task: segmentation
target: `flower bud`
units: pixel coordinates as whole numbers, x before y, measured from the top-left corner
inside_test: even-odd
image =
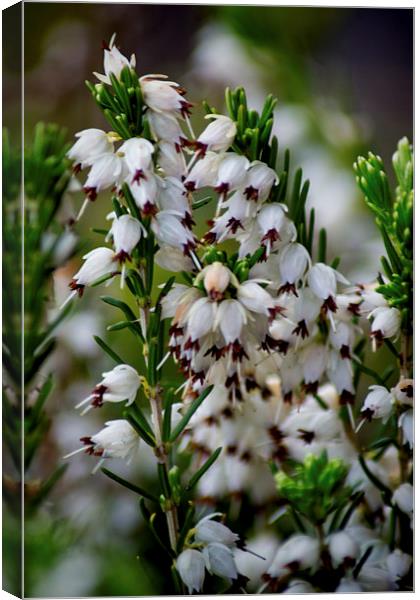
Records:
[[[114,44],[115,34],[111,39],[109,47],[104,49],[104,68],[105,74],[93,73],[100,81],[109,85],[111,84],[110,74],[114,74],[120,80],[121,71],[126,67],[135,67],[136,63],[135,56],[131,55],[130,61],[126,58]]]
[[[229,269],[219,262],[215,262],[204,268],[203,272],[204,276],[204,286],[211,299],[216,300],[223,298],[223,295],[231,280],[232,274]]]
[[[413,406],[414,383],[413,379],[402,379],[391,391],[394,398],[397,403],[403,406]]]
[[[187,587],[190,594],[195,591],[200,592],[203,585],[205,574],[205,559],[202,553],[195,549],[185,549],[178,557],[176,561],[176,568],[182,580]]]

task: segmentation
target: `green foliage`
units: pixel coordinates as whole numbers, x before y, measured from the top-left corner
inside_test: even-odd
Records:
[[[367,205],[375,215],[377,226],[381,233],[386,251],[388,257],[382,257],[381,261],[386,279],[380,278],[380,284],[377,289],[387,300],[390,306],[397,308],[401,311],[403,332],[410,333],[412,328],[413,262],[413,161],[412,148],[407,138],[403,138],[398,144],[398,148],[393,157],[393,165],[397,181],[397,185],[392,195],[388,179],[381,158],[369,152],[367,158],[359,157],[354,166],[357,181],[363,193]]]
[[[111,85],[108,86],[103,83],[93,84],[86,80],[86,84],[96,102],[114,131],[123,139],[129,139],[136,136],[144,135],[144,129],[147,124],[143,119],[143,115],[145,108],[138,76],[133,68],[124,67],[118,79],[112,72],[110,75]]]
[[[53,332],[70,311],[70,305],[49,322],[47,318],[47,301],[51,293],[52,282],[51,273],[57,265],[57,251],[62,240],[63,228],[57,223],[56,216],[60,208],[71,177],[70,163],[66,158],[68,147],[66,140],[66,130],[52,124],[39,123],[35,128],[32,141],[24,151],[24,178],[22,191],[21,170],[21,153],[10,144],[8,133],[4,132],[3,174],[6,184],[3,206],[3,283],[3,304],[7,309],[3,321],[3,340],[5,373],[5,388],[3,409],[4,421],[4,435],[17,471],[21,472],[21,435],[25,435],[24,469],[29,467],[50,426],[50,420],[44,408],[53,388],[52,376],[38,375],[55,347]],[[64,472],[63,468],[59,467],[31,493],[25,494],[29,510],[35,509],[44,499]],[[21,422],[21,406],[22,402],[24,406],[24,423]],[[22,365],[22,342],[24,342],[24,361]],[[24,324],[25,335],[22,340],[22,328]],[[22,286],[24,303],[22,316]],[[20,389],[24,375],[24,390]]]
[[[290,475],[280,470],[275,476],[276,484],[280,497],[288,501],[294,511],[305,517],[314,525],[321,525],[330,514],[339,508],[342,504],[348,500],[351,494],[351,489],[344,484],[348,469],[340,459],[329,459],[325,451],[318,456],[308,455],[302,464],[297,465]]]

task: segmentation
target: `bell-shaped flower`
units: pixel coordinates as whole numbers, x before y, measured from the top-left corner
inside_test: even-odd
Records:
[[[312,594],[316,591],[314,587],[308,582],[304,580],[300,579],[291,579],[283,593],[288,594]]]
[[[237,296],[242,305],[252,312],[274,317],[276,310],[274,301],[270,294],[262,287],[257,282],[249,280],[241,284],[238,288]]]
[[[335,330],[331,328],[329,332],[329,339],[333,347],[338,351],[339,351],[342,358],[351,358],[351,350],[354,343],[355,337],[355,330],[354,326],[350,323],[344,321],[340,321],[336,323]]]
[[[403,436],[403,443],[408,444],[411,449],[413,448],[414,434],[413,410],[411,409],[402,413],[399,418],[398,422],[398,426],[401,428]]]
[[[115,254],[110,248],[102,247],[93,250],[83,256],[85,262],[73,278],[69,285],[70,289],[73,290],[73,296],[76,292],[80,296],[82,296],[85,287],[93,284],[100,278],[115,271],[116,271]]]
[[[82,415],[92,408],[99,407],[105,402],[117,403],[127,401],[126,406],[132,404],[136,398],[137,392],[140,386],[140,378],[136,370],[129,365],[124,364],[120,364],[110,371],[102,374],[103,379],[97,384],[89,396],[76,405],[76,409],[88,404],[87,408],[84,409]]]
[[[337,281],[348,285],[348,281],[336,270],[323,263],[315,263],[310,269],[308,273],[308,282],[309,286],[316,296],[324,301],[324,309],[334,312],[338,309],[337,308],[335,297],[337,289]]]
[[[180,179],[182,177],[186,174],[186,162],[183,153],[177,149],[175,145],[169,142],[161,141],[158,145],[159,152],[158,157],[158,162],[160,167],[164,172],[166,176],[176,177]]]
[[[200,159],[195,163],[184,182],[185,189],[191,192],[203,187],[209,186],[214,187],[217,180],[218,167],[221,160],[221,155],[208,151],[205,157]]]
[[[408,483],[402,483],[394,492],[392,498],[393,503],[403,512],[411,517],[412,517],[413,513],[414,493],[413,486]]]
[[[395,581],[397,581],[406,575],[409,571],[411,567],[413,560],[411,556],[403,552],[399,549],[397,549],[387,556],[386,563],[388,569]]]
[[[318,540],[310,536],[306,535],[297,534],[291,536],[279,549],[276,554],[272,563],[267,572],[270,577],[275,578],[286,574],[290,572],[315,568],[318,563],[320,555],[320,545]]]
[[[145,104],[151,109],[157,112],[177,114],[187,116],[192,105],[184,99],[183,95],[184,91],[177,83],[169,81],[163,76],[146,75],[140,78],[140,84]]]
[[[225,196],[230,192],[239,189],[245,181],[247,174],[247,170],[249,166],[249,160],[244,156],[229,151],[222,159],[218,168],[217,179],[215,189],[218,193]]]
[[[126,419],[119,419],[106,422],[104,428],[97,433],[91,436],[84,436],[80,440],[84,446],[68,454],[63,458],[68,458],[80,452],[85,451],[85,453],[101,458],[93,472],[99,468],[105,459],[110,458],[117,458],[125,460],[129,463],[137,455],[140,445],[140,439],[137,433]]]
[[[200,274],[199,278],[204,280],[203,282],[207,293],[212,300],[219,300],[223,298],[224,293],[232,279],[232,274],[230,270],[220,262],[214,262],[203,269],[203,270]]]
[[[373,320],[371,324],[371,336],[374,341],[378,341],[380,343],[386,338],[392,338],[398,336],[400,331],[401,319],[401,315],[399,310],[393,307],[378,307],[370,313],[369,317],[373,317]]]
[[[156,204],[159,191],[158,178],[151,171],[143,172],[142,178],[130,184],[130,190],[136,204],[144,216],[152,216],[156,214],[157,210]]]
[[[232,550],[222,543],[211,543],[203,548],[203,554],[206,561],[206,567],[209,572],[217,576],[233,580],[237,579],[238,575],[238,571],[233,556]]]
[[[273,203],[264,205],[257,215],[257,221],[261,234],[261,242],[266,248],[266,254],[268,257],[273,246],[280,238],[280,232],[286,219],[286,216],[284,210],[280,204]]]
[[[187,332],[192,342],[194,342],[211,331],[213,327],[215,319],[217,306],[206,297],[205,298],[201,298],[194,302],[188,314],[188,325]]]
[[[125,67],[129,67],[135,68],[136,64],[135,54],[133,54],[129,61],[114,44],[115,39],[115,35],[113,35],[108,47],[104,49],[104,68],[105,74],[93,73],[100,81],[109,85],[111,84],[110,75],[112,74],[119,79],[122,71]]]
[[[237,129],[235,122],[225,115],[207,114],[205,119],[213,119],[200,135],[195,144],[199,152],[203,155],[209,150],[216,152],[225,152],[232,144],[235,138]]]
[[[286,292],[290,293],[291,292],[297,296],[296,287],[297,283],[302,279],[305,272],[310,264],[311,260],[308,252],[304,246],[296,242],[286,245],[285,247],[281,252],[279,256],[280,284],[279,293]]]
[[[162,112],[156,112],[152,110],[148,110],[146,114],[152,135],[155,140],[159,142],[166,142],[176,146],[177,151],[187,140],[176,117],[171,114]]]
[[[180,553],[176,561],[176,568],[183,582],[187,587],[190,594],[194,592],[200,592],[204,582],[206,561],[203,555],[199,550],[189,548]]]
[[[183,250],[186,255],[188,251],[194,248],[196,244],[193,234],[182,224],[178,218],[169,211],[160,211],[155,217],[152,223],[152,228],[160,244],[172,246]]]
[[[335,589],[335,593],[358,593],[364,591],[361,585],[357,581],[352,578],[343,577],[340,581],[339,586]]]
[[[342,566],[346,568],[354,567],[357,558],[360,552],[360,547],[350,535],[344,531],[339,531],[329,536],[328,541],[328,547],[334,569]]]
[[[372,418],[382,419],[383,422],[386,422],[391,414],[392,410],[392,404],[393,400],[392,395],[385,387],[377,385],[373,385],[369,387],[369,392],[365,399],[361,413],[364,418],[370,421]]]
[[[151,167],[152,159],[152,155],[154,151],[154,147],[152,143],[143,138],[136,137],[126,140],[120,147],[118,151],[119,156],[123,156],[129,172],[131,183],[138,181],[143,177],[145,172]]]
[[[327,362],[328,356],[326,347],[320,344],[315,344],[311,343],[304,347],[301,352],[299,357],[299,361],[302,366],[302,369],[304,377],[304,381],[307,392],[316,392],[320,380],[327,367]]]
[[[188,272],[193,271],[194,265],[190,257],[185,255],[182,250],[175,248],[172,246],[161,246],[155,255],[154,260],[163,269],[173,272],[181,272],[183,271]]]
[[[182,224],[190,228],[192,224],[194,224],[191,212],[191,208],[185,193],[185,191],[182,183],[175,177],[169,176],[171,177],[166,177],[160,181],[159,192],[157,199],[157,205],[161,211],[165,211],[176,216],[181,220]]]
[[[229,547],[234,547],[239,540],[239,536],[233,532],[225,525],[212,519],[218,514],[212,514],[201,519],[197,524],[195,528],[195,537],[196,541],[208,544],[211,543],[219,543]]]
[[[243,328],[247,321],[247,315],[245,310],[238,300],[230,299],[226,299],[221,302],[218,307],[215,324],[219,329],[227,346],[229,346],[240,340],[241,335]]]
[[[276,172],[264,163],[259,161],[254,161],[250,167],[245,185],[244,193],[248,200],[252,200],[256,202],[263,202],[267,199],[274,184],[278,184],[278,177]]]
[[[94,201],[99,192],[110,187],[117,186],[121,184],[127,175],[127,168],[123,157],[116,153],[112,153],[103,154],[96,158],[93,162],[87,178],[83,187],[84,192],[89,200]]]
[[[146,237],[147,236],[147,232],[142,224],[135,218],[128,214],[124,214],[114,219],[110,232],[113,238],[113,242],[116,254],[114,260],[117,260],[122,263],[131,257],[132,252],[139,242],[142,235]]]
[[[77,170],[93,164],[97,158],[105,154],[112,154],[114,149],[112,136],[99,129],[91,128],[79,132],[75,134],[77,140],[67,153],[68,158],[73,161],[77,167]]]

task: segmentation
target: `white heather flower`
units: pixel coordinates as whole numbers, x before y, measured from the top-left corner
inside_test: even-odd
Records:
[[[212,520],[212,517],[218,515],[211,515],[205,517],[198,522],[195,528],[195,537],[196,541],[206,543],[219,543],[229,547],[234,547],[239,540],[239,536],[231,531],[227,526],[217,521]]]
[[[205,574],[205,559],[202,553],[195,549],[186,549],[177,557],[176,566],[178,572],[182,580],[187,587],[190,594],[195,591],[200,592],[203,585]]]
[[[398,426],[402,429],[403,436],[403,440],[404,444],[408,443],[410,448],[413,449],[414,433],[414,423],[413,419],[414,417],[412,408],[409,410],[404,412],[400,417],[398,422]]]
[[[125,419],[119,419],[106,422],[104,428],[94,435],[82,437],[80,441],[83,443],[83,447],[70,453],[65,458],[69,457],[84,450],[88,454],[102,458],[94,469],[94,473],[99,468],[105,459],[110,458],[117,458],[126,460],[128,463],[136,456],[140,446],[140,439],[137,433]]]
[[[311,384],[316,387],[327,366],[327,350],[325,346],[318,344],[309,344],[302,349],[299,357],[299,361],[302,366],[305,383],[309,388]]]
[[[102,451],[103,458],[120,458],[130,460],[137,452],[140,443],[140,439],[137,433],[129,423],[124,419],[119,419],[106,422],[105,428],[90,438],[92,443],[94,452]]]
[[[413,379],[401,379],[395,387],[391,389],[391,392],[396,403],[397,403],[403,406],[413,406],[414,383]]]
[[[290,243],[282,250],[279,257],[280,282],[281,286],[278,292],[293,292],[296,296],[296,285],[302,278],[311,261],[309,254],[305,247],[298,243]]]
[[[164,245],[166,244],[182,250],[186,253],[191,249],[195,247],[195,241],[193,235],[187,228],[183,226],[179,219],[168,211],[160,211],[155,217],[152,223],[152,228],[159,242]]]
[[[203,269],[203,270],[199,276],[204,278],[204,286],[210,298],[214,300],[218,300],[221,299],[232,278],[232,272],[220,262],[214,262]]]
[[[206,297],[197,300],[192,306],[188,315],[188,325],[187,332],[192,342],[194,342],[211,331],[214,323],[217,307],[211,300]]]
[[[398,549],[397,549],[387,556],[386,563],[389,571],[395,580],[396,581],[406,575],[410,569],[413,561],[411,556],[405,553]]]
[[[152,160],[152,155],[154,151],[154,145],[146,139],[137,137],[126,140],[118,149],[118,153],[123,156],[131,177],[132,177],[133,181],[138,181],[143,176],[145,171],[149,170]]]
[[[184,255],[182,250],[167,245],[165,246],[161,246],[155,255],[154,260],[162,268],[172,272],[180,272],[184,271],[189,272],[193,270],[194,266],[190,257]]]
[[[383,295],[377,292],[372,289],[367,289],[365,288],[360,291],[361,295],[362,301],[360,308],[363,314],[367,314],[376,308],[381,307],[386,307],[389,305]]]
[[[238,288],[238,300],[249,310],[256,313],[264,314],[269,316],[275,308],[274,300],[269,293],[256,282],[250,280],[241,284]]]
[[[370,313],[369,317],[373,317],[373,320],[371,324],[371,336],[375,339],[381,341],[385,338],[391,338],[396,336],[399,334],[401,321],[401,314],[396,308],[384,307],[378,307]]]
[[[264,205],[257,216],[257,222],[259,226],[261,234],[261,241],[266,246],[267,252],[268,256],[272,247],[280,238],[280,232],[285,221],[286,217],[284,210],[281,205],[272,203]]]
[[[243,328],[247,321],[247,317],[246,312],[242,305],[237,301],[233,299],[226,299],[219,304],[217,311],[215,324],[219,327],[221,333],[225,341],[226,345],[232,344],[239,339]]]
[[[366,419],[370,420],[374,418],[382,419],[384,423],[387,421],[392,411],[392,395],[385,387],[377,385],[373,385],[369,387],[369,392],[365,399],[362,409],[362,414]]]
[[[328,546],[334,569],[342,565],[345,567],[351,567],[355,565],[356,559],[360,552],[359,546],[350,535],[343,531],[339,531],[329,536],[328,541]]]
[[[209,119],[213,119],[200,135],[196,142],[196,148],[204,155],[209,150],[217,152],[225,152],[230,147],[234,140],[236,135],[236,124],[228,117],[224,115],[209,114],[204,118]]]
[[[225,195],[231,191],[239,189],[245,181],[249,165],[249,161],[245,156],[230,152],[223,157],[218,168],[217,179],[215,188],[218,193]]]
[[[318,540],[312,537],[305,535],[297,534],[291,536],[278,550],[267,572],[269,576],[275,578],[294,570],[303,570],[313,568],[318,564],[320,553],[320,545]]]
[[[238,576],[238,571],[233,556],[232,550],[222,543],[209,543],[203,550],[203,554],[206,561],[206,566],[208,571],[213,574],[222,577],[232,580],[236,579]]]
[[[85,193],[89,200],[94,201],[99,192],[110,187],[120,185],[127,175],[127,168],[124,159],[118,153],[110,153],[99,155],[93,162],[87,178],[83,187]]]
[[[186,140],[185,136],[177,119],[172,115],[167,113],[157,112],[149,109],[146,114],[151,131],[153,136],[156,141],[162,141],[170,143],[174,145],[179,149]]]
[[[84,405],[89,403],[89,407],[85,408],[82,414],[86,413],[90,408],[102,406],[104,402],[108,402],[117,403],[127,401],[126,406],[132,404],[136,397],[140,384],[140,378],[136,370],[129,365],[124,364],[120,364],[110,371],[102,374],[103,379],[99,382],[90,395],[74,407],[77,409]]]
[[[159,191],[158,179],[151,171],[143,172],[143,176],[137,181],[133,181],[129,186],[135,202],[141,212],[145,215],[154,215],[157,211],[156,203]]]
[[[353,381],[354,377],[352,364],[350,359],[344,358],[338,353],[335,351],[330,351],[327,373],[330,380],[334,385],[340,397],[340,403],[344,404],[348,403],[353,404],[355,390]]]
[[[403,483],[395,490],[392,497],[392,501],[396,504],[401,511],[412,517],[413,511],[413,504],[414,500],[413,491],[413,486],[408,483]]]
[[[342,321],[336,322],[336,328],[335,330],[331,328],[329,332],[329,339],[333,347],[338,351],[339,351],[342,358],[351,358],[351,350],[354,343],[355,335],[355,328],[349,323]]]
[[[67,154],[70,160],[74,161],[80,168],[84,168],[93,164],[97,158],[105,154],[109,154],[113,152],[113,144],[111,136],[100,129],[91,128],[79,132],[75,134],[78,139],[70,149]]]
[[[116,254],[115,258],[121,262],[130,257],[132,252],[140,240],[142,235],[148,235],[141,223],[131,215],[125,214],[114,219],[110,232],[113,238],[113,242]]]
[[[133,68],[136,66],[136,62],[134,54],[131,56],[130,61],[124,56],[114,44],[115,34],[111,39],[109,47],[104,49],[104,68],[105,74],[93,73],[100,81],[109,85],[111,84],[110,75],[113,74],[119,79],[122,71],[125,67]]]
[[[184,157],[181,151],[177,149],[175,145],[169,142],[161,141],[158,145],[159,151],[158,160],[160,168],[164,171],[166,176],[178,177],[180,178],[186,174],[186,165]]]
[[[252,200],[262,202],[268,198],[273,184],[278,183],[278,177],[276,172],[265,164],[259,161],[253,161],[251,164],[248,174],[247,180],[245,184],[245,188],[244,193],[248,200]]]
[[[324,304],[327,309],[335,312],[337,308],[335,297],[337,289],[337,282],[348,284],[348,281],[336,270],[323,263],[315,263],[310,269],[308,273],[308,282],[309,286],[316,296],[324,301]]]
[[[193,191],[202,187],[211,186],[213,188],[217,180],[218,167],[221,160],[221,155],[208,151],[204,157],[196,161],[184,183],[185,189],[188,191]]]
[[[140,83],[145,104],[151,109],[157,112],[167,112],[176,115],[178,114],[184,116],[188,115],[191,104],[183,98],[182,89],[177,83],[166,80],[166,76],[160,76],[146,75],[140,78]]]
[[[112,273],[116,270],[115,257],[114,251],[109,248],[101,247],[93,250],[83,256],[85,262],[73,278],[69,285],[70,288],[81,296],[85,287],[91,285],[100,278],[108,274]]]

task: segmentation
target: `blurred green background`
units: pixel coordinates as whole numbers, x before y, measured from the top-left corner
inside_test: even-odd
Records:
[[[25,3],[25,134],[28,140],[37,121],[53,121],[68,128],[69,139],[82,128],[107,126],[84,84],[85,79],[93,80],[92,71],[103,71],[101,42],[117,32],[117,43],[126,55],[136,53],[138,73],[165,73],[188,89],[188,99],[198,104],[192,122],[197,131],[201,126],[203,97],[222,111],[225,86],[245,85],[251,106],[260,109],[267,92],[279,97],[275,128],[281,149],[291,148],[293,165],[302,167],[312,184],[308,204],[317,208],[317,225],[328,227],[331,256],[343,255],[342,270],[354,281],[374,280],[382,248],[370,216],[365,211],[352,174],[352,164],[357,155],[370,149],[384,157],[387,167],[399,137],[412,137],[413,105],[413,11],[406,9],[382,9],[254,7],[63,3]],[[26,525],[26,596],[64,596],[164,594],[168,589],[159,567],[159,551],[145,534],[135,496],[104,479],[100,473],[91,478],[92,460],[79,454],[48,501]],[[60,346],[49,369],[53,369],[57,380],[56,392],[50,408],[54,424],[31,476],[35,477],[78,445],[78,437],[96,432],[107,418],[115,418],[119,411],[116,407],[81,419],[72,407],[87,394],[109,364],[92,340],[92,334],[102,332],[117,317],[96,300],[98,294],[92,290],[60,331]],[[17,129],[21,107],[12,101],[20,82],[16,62],[19,40],[4,26],[5,111]],[[78,228],[85,251],[103,242],[90,228],[104,227],[110,206],[103,195],[90,207]],[[116,471],[152,484],[152,457],[144,451],[141,464],[129,468],[115,464]],[[58,302],[67,294],[67,284],[81,261],[75,261],[55,276],[55,296]],[[135,363],[138,350],[124,334],[116,332],[111,339],[123,356]],[[73,196],[73,206],[66,218],[78,209],[83,199],[80,193]]]

